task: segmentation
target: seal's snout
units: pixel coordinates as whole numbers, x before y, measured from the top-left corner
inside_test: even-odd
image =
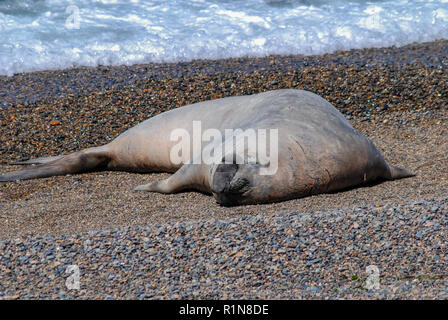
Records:
[[[245,177],[237,174],[240,166],[236,164],[219,164],[216,169],[213,175],[211,185],[211,189],[216,200],[222,205],[227,206],[238,205],[244,198],[243,194],[247,191],[250,185],[250,181]]]
[[[220,193],[229,191],[231,182],[235,175],[238,170],[238,164],[219,164],[216,169],[214,173],[212,178],[211,189],[214,193]]]

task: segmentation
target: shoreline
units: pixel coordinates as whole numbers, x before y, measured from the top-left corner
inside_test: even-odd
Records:
[[[165,178],[169,174],[133,174],[117,172],[101,172],[0,184],[0,298],[89,298],[188,299],[192,298],[339,299],[447,298],[445,269],[447,265],[448,187],[448,41],[442,41],[391,48],[354,50],[321,56],[282,56],[204,61],[187,63],[88,68],[20,74],[8,79],[0,76],[0,173],[14,169],[7,162],[70,152],[106,143],[125,130],[156,114],[191,103],[228,96],[248,94],[281,88],[297,88],[313,91],[329,101],[349,119],[353,126],[371,139],[389,163],[404,167],[416,173],[415,177],[329,194],[324,194],[272,204],[226,208],[218,206],[212,197],[197,193],[184,193],[169,195],[131,193],[133,186]],[[365,267],[376,264],[387,281],[380,291],[365,291],[355,279],[365,277]],[[80,265],[86,286],[80,291],[67,291],[64,286],[65,267],[74,263]],[[389,285],[395,277],[403,277],[403,272],[415,281],[402,282],[399,289]]]
[[[36,71],[15,74],[12,76],[0,75],[0,108],[13,103],[17,104],[34,103],[40,99],[57,98],[66,97],[70,94],[76,95],[89,93],[93,91],[109,90],[116,86],[133,86],[137,80],[147,79],[161,80],[177,76],[181,74],[189,78],[198,76],[200,74],[210,75],[218,71],[225,73],[236,73],[240,72],[248,74],[271,68],[277,62],[285,65],[285,60],[290,68],[298,69],[312,65],[321,67],[335,65],[352,65],[366,67],[385,66],[395,69],[400,69],[403,65],[416,64],[428,67],[448,67],[448,40],[441,39],[434,42],[414,43],[399,47],[389,47],[354,49],[346,51],[339,51],[322,55],[275,55],[263,57],[246,57],[211,60],[200,59],[184,62],[151,63],[130,65],[89,67],[83,66],[64,69]],[[35,85],[43,80],[45,87]],[[26,87],[26,91],[20,90],[21,87]],[[38,91],[46,90],[43,94]]]

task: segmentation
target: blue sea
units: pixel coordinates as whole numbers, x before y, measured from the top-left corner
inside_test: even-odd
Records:
[[[0,0],[0,74],[4,75],[37,70],[60,69],[76,66],[123,65],[151,62],[167,62],[188,61],[194,59],[215,59],[246,56],[257,57],[275,54],[297,54],[312,55],[356,48],[400,46],[415,42],[424,42],[448,38],[448,0],[387,0],[383,1],[301,0],[156,0],[149,1],[137,0],[81,0],[75,1],[53,0]]]

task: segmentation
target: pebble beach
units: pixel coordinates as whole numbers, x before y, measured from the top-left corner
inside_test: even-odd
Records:
[[[191,62],[92,68],[88,67],[0,76],[0,173],[18,168],[8,164],[14,161],[71,152],[109,142],[120,133],[151,116],[195,102],[284,88],[309,90],[325,98],[343,113],[353,126],[372,140],[388,162],[415,172],[415,177],[278,203],[227,208],[219,206],[212,197],[198,193],[168,195],[131,193],[135,186],[168,177],[166,173],[144,174],[101,172],[0,184],[0,299],[448,299],[448,40],[408,45],[409,46],[342,51],[320,56],[276,56],[219,60],[195,60]],[[66,284],[73,264],[80,270],[80,289],[69,289]],[[378,269],[379,285],[373,289],[369,284],[368,266]]]

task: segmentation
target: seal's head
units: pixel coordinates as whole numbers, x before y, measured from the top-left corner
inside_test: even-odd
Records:
[[[210,173],[210,188],[213,195],[219,204],[226,206],[232,206],[237,205],[258,203],[262,199],[270,198],[268,194],[275,195],[275,185],[272,180],[272,176],[260,174],[260,170],[263,167],[257,163],[234,164],[220,163],[211,166]]]

